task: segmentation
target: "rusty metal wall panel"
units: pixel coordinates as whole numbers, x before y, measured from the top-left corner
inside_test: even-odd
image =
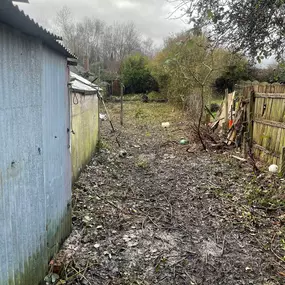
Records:
[[[0,23],[0,123],[1,127],[0,138],[0,278],[0,285],[35,285],[44,276],[51,251],[47,245],[49,237],[55,234],[57,241],[62,241],[69,232],[69,215],[67,205],[71,195],[69,153],[67,149],[67,133],[66,128],[68,124],[66,107],[67,94],[66,87],[66,60],[42,46],[42,44],[15,31]],[[50,135],[59,136],[56,144]],[[48,223],[52,223],[50,229]]]

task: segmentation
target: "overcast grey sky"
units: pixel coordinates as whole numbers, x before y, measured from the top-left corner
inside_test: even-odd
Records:
[[[146,37],[151,37],[155,42],[158,45],[162,44],[164,38],[171,34],[184,30],[189,26],[181,20],[177,20],[169,19],[170,14],[174,9],[174,4],[170,4],[167,0],[29,0],[30,4],[19,4],[17,5],[29,15],[47,28],[51,29],[51,26],[54,21],[56,14],[63,6],[67,6],[71,11],[75,20],[79,20],[87,16],[93,16],[104,21],[109,24],[111,24],[116,21],[126,22],[130,21],[134,22],[140,32]],[[275,61],[271,58],[263,61],[259,67],[263,67],[273,63]]]
[[[64,5],[68,6],[73,14],[74,18],[79,20],[86,16],[94,16],[110,24],[111,24],[115,21],[131,21],[135,23],[138,29],[144,36],[152,38],[156,43],[162,43],[164,38],[170,34],[175,33],[187,28],[187,24],[180,20],[170,20],[169,16],[173,8],[173,4],[168,3],[167,0],[29,0],[31,4],[19,4],[20,8],[24,10],[28,14],[42,24],[49,27],[56,15],[57,11],[61,9]]]

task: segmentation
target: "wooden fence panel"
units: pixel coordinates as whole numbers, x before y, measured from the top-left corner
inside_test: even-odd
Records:
[[[282,155],[282,150],[284,153],[285,141],[285,86],[277,84],[269,85],[271,84],[262,84],[256,85],[256,84],[250,87],[245,87],[243,91],[244,97],[249,99],[249,105],[247,117],[249,126],[248,125],[249,136],[251,132],[253,136],[248,139],[251,141],[255,156],[261,160],[269,164],[280,164],[280,159]],[[254,101],[250,100],[250,95],[252,90],[254,90]],[[254,106],[250,107],[251,103]]]

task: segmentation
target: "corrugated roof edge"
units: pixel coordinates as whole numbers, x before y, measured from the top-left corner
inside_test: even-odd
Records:
[[[0,17],[0,22],[3,22],[23,32],[32,36],[37,36],[42,39],[43,43],[44,43],[52,49],[60,53],[68,58],[74,59],[78,58],[60,42],[63,38],[50,32],[37,23],[34,19],[31,18],[27,15],[16,5],[9,1],[8,1],[4,4],[4,8],[7,8],[6,4],[10,9],[14,12],[12,13],[16,13],[15,17],[22,17],[22,21],[27,21],[27,26],[32,25],[37,29],[33,32],[30,32],[24,29],[25,28],[21,25],[13,25],[13,23],[15,24],[16,20],[14,19],[14,23],[12,17],[12,18],[8,16],[8,18],[4,19]],[[1,5],[4,2],[0,3],[0,13],[1,11]]]
[[[70,54],[70,58],[73,59],[78,60],[78,57],[74,54],[65,46],[64,47],[64,43],[63,45],[59,40],[55,41],[63,48],[66,49],[64,50]],[[77,61],[76,64],[77,66]]]
[[[18,10],[16,11],[20,13],[30,21],[45,33],[49,35],[55,39],[53,40],[62,40],[62,37],[59,36],[49,31],[42,26],[33,19],[22,10],[20,9],[18,5],[13,5],[15,4],[11,3],[14,8]]]
[[[53,33],[52,33],[40,25],[33,19],[28,16],[30,15],[26,15],[23,10],[20,9],[17,5],[13,5],[14,7],[18,9],[18,11],[24,15],[27,18],[31,21],[39,28],[44,32],[48,34],[53,37],[57,44],[58,44],[68,53],[70,58],[77,59],[78,59],[71,51],[60,42],[61,41],[63,40],[62,37],[59,36]]]

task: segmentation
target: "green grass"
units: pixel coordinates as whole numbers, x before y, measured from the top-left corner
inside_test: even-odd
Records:
[[[128,94],[124,95],[124,101],[141,101],[142,99],[143,94]],[[153,100],[166,99],[166,97],[162,94],[161,93],[152,91],[153,92],[148,93],[147,95],[149,99],[149,100]]]
[[[220,107],[223,102],[223,99],[219,98],[216,98],[211,100],[211,104],[218,104]],[[212,121],[216,121],[214,120],[218,118],[217,117],[218,112],[212,112],[212,113],[215,117],[215,119],[211,118]]]
[[[134,104],[129,104],[125,106],[125,111],[127,116],[132,117],[134,117],[139,121],[143,123],[146,122],[151,123],[159,123],[171,121],[175,120],[180,114],[178,114],[176,110],[169,104],[151,103],[147,103],[137,102]]]
[[[149,100],[153,100],[166,99],[166,97],[162,94],[158,92],[153,91],[153,92],[148,93],[148,96]]]
[[[155,102],[148,103],[144,103],[140,101],[127,101],[123,107],[124,111],[124,115],[125,121],[131,122],[140,125],[161,125],[162,122],[170,122],[170,123],[179,121],[184,116],[182,112],[174,108],[171,104],[167,103],[153,103]],[[108,108],[111,114],[115,121],[119,119],[119,118],[120,110],[120,103],[108,103]]]
[[[124,100],[125,101],[141,101],[142,97],[142,94],[127,94],[123,96]]]
[[[213,99],[211,100],[211,104],[215,104],[215,103],[219,105],[221,105],[223,101],[223,99],[219,98],[215,98],[217,99]]]

